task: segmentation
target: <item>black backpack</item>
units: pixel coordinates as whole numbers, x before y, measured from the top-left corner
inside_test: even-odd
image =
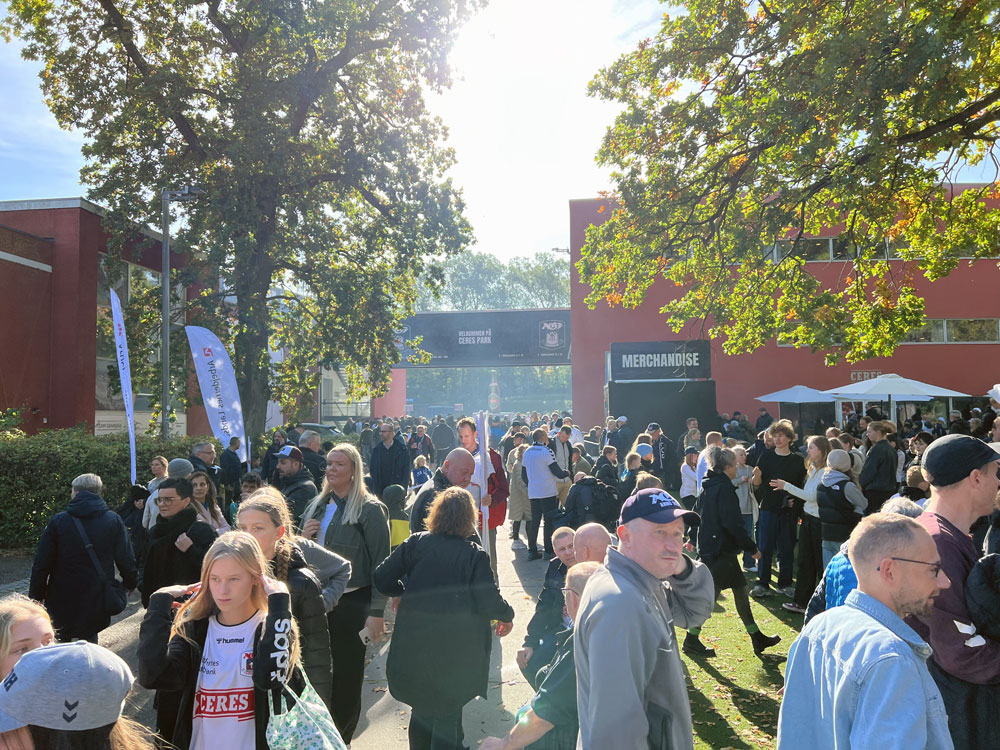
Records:
[[[614,522],[618,519],[620,512],[620,505],[616,489],[598,479],[592,489],[592,503],[591,510],[596,516],[599,522],[606,525]]]

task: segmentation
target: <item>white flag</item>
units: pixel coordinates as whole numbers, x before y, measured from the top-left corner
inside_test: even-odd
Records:
[[[116,349],[116,358],[118,365],[122,395],[124,402],[129,438],[131,467],[131,482],[135,485],[137,478],[135,439],[135,427],[133,411],[134,407],[129,358],[127,343],[120,300],[113,288],[110,293],[114,334]]]
[[[235,373],[228,353],[215,334],[205,328],[196,326],[185,326],[202,397],[214,436],[227,448],[232,437],[242,438],[240,448],[237,452],[241,462],[247,461],[248,443],[245,433],[242,408]]]
[[[488,480],[489,472],[487,468],[492,466],[489,451],[489,437],[487,412],[479,412],[475,418],[477,426],[479,449],[479,458],[476,462],[476,471],[472,482],[480,487],[480,498],[488,493]],[[489,506],[481,505],[481,534],[482,546],[491,558],[495,551],[490,548],[489,539],[489,522],[490,510]]]

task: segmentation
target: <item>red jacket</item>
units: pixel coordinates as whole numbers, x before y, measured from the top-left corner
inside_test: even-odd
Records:
[[[489,529],[495,529],[502,525],[506,520],[507,502],[510,492],[504,464],[500,454],[493,449],[489,449],[489,455],[495,472],[488,478],[488,490],[491,496],[491,503],[489,509]]]

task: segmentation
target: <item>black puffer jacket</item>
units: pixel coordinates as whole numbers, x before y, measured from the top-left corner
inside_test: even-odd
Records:
[[[301,550],[293,545],[286,581],[291,597],[291,610],[298,627],[300,647],[300,662],[314,688],[328,706],[332,695],[332,664],[327,615],[320,582],[307,564]],[[271,572],[275,574],[275,561],[271,560]]]
[[[284,496],[290,513],[293,519],[300,519],[308,504],[319,494],[309,469],[303,465],[297,473],[289,477],[281,476],[274,485]]]
[[[703,482],[702,493],[699,498],[701,521],[698,534],[699,553],[702,558],[716,559],[725,555],[736,554],[743,551],[751,555],[757,553],[757,547],[753,540],[746,532],[740,509],[739,500],[731,480],[725,474],[709,470]]]

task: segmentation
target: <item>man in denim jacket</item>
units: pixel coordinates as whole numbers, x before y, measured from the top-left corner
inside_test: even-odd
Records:
[[[924,615],[933,608],[935,597],[950,585],[933,539],[918,522],[903,516],[878,514],[867,517],[854,529],[848,543],[848,556],[859,578],[858,588],[849,594],[844,604],[819,615],[806,626],[790,649],[786,672],[786,689],[779,717],[777,750],[807,747],[811,750],[867,750],[871,748],[945,750],[954,748],[941,695],[926,666],[932,648],[902,619],[909,615]]]

